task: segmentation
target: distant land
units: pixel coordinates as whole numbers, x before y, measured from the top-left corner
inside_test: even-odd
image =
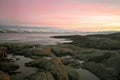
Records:
[[[59,29],[52,27],[47,27],[43,26],[45,27],[41,26],[40,27],[36,26],[10,26],[4,25],[0,25],[0,33],[19,33],[23,32],[30,33],[80,33],[78,31],[74,31],[66,30]]]
[[[90,34],[88,35],[93,34],[106,34],[118,32],[119,31],[104,31],[94,32],[90,32],[76,31],[68,30],[60,29],[52,27],[40,26],[41,27],[37,26],[13,26],[9,25],[11,26],[5,25],[0,25],[0,33],[55,33],[68,34],[78,34],[76,35],[83,34]]]

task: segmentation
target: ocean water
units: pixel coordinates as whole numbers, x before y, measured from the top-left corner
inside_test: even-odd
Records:
[[[61,43],[68,42],[72,42],[69,40],[63,39],[49,38],[52,36],[69,35],[75,35],[73,34],[65,34],[51,33],[0,33],[0,43],[9,43],[7,42],[12,43],[30,43],[34,44],[49,45],[55,45]]]
[[[28,43],[46,45],[55,45],[59,43],[70,42],[71,42],[70,40],[62,39],[49,38],[52,36],[68,35],[88,35],[97,34],[101,34],[112,33],[110,32],[85,32],[75,31],[67,30],[59,29],[51,27],[43,27],[27,26],[10,26],[0,25],[0,43],[7,43],[5,42],[9,43],[7,42],[12,43]]]

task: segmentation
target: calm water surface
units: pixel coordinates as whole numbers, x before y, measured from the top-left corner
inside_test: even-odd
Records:
[[[33,44],[37,43],[35,44],[49,45],[54,45],[59,43],[68,42],[72,42],[70,40],[62,39],[49,38],[52,36],[67,35],[73,35],[71,34],[55,34],[41,33],[43,34],[37,33],[0,33],[0,42],[3,43],[7,42],[14,43],[20,43],[18,42],[27,43],[35,43]]]

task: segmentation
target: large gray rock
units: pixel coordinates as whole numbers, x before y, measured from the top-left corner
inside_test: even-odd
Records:
[[[6,53],[7,49],[4,47],[0,47],[0,60],[2,60],[6,58],[7,56],[7,51]]]
[[[15,70],[19,68],[19,66],[13,62],[12,62],[8,59],[7,58],[7,49],[4,47],[0,47],[0,70],[8,72],[11,71]]]
[[[55,80],[51,73],[46,71],[40,71],[27,77],[26,80]]]
[[[55,55],[60,57],[63,56],[70,55],[74,55],[73,51],[72,50],[68,48],[58,47],[53,47],[51,50]]]
[[[50,72],[53,76],[55,80],[79,80],[79,75],[72,67],[64,66],[62,63],[61,59],[56,57],[57,58],[53,58],[49,60],[45,59],[38,59],[40,60],[33,61],[29,63],[28,62],[28,66],[36,67],[40,69],[44,69],[42,70]]]
[[[67,59],[62,59],[63,64],[69,66],[70,66],[74,68],[80,68],[81,64],[79,60],[74,59],[70,58],[65,58]]]
[[[0,61],[0,70],[7,72],[12,71],[13,71],[19,68],[19,65],[18,65],[13,62],[4,61]]]

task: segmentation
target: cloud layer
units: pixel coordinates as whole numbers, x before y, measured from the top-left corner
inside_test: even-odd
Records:
[[[119,3],[120,5],[120,0],[0,0],[0,24],[6,24],[25,25],[33,25],[46,26],[50,26],[67,29],[87,31],[106,30],[119,30],[120,24],[119,25],[120,19],[120,8]]]

